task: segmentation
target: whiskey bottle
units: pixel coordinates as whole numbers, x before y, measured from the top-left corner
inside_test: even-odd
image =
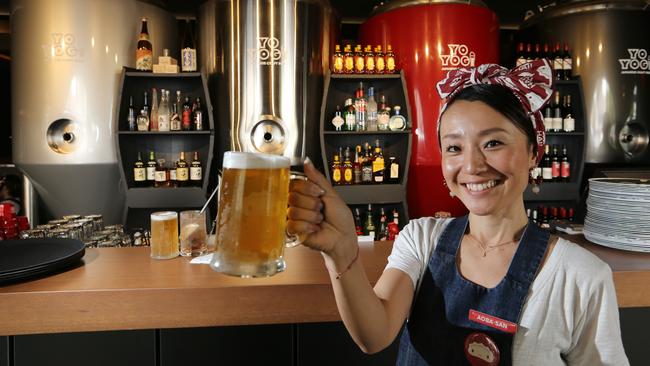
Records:
[[[362,184],[373,184],[373,158],[370,153],[370,148],[367,142],[365,148],[365,153],[361,169],[362,169]]]
[[[193,30],[189,20],[185,20],[185,29],[183,37],[181,55],[181,71],[186,72],[192,72],[197,71],[197,58],[196,47]]]
[[[136,69],[143,71],[151,71],[152,69],[153,62],[152,45],[149,39],[148,29],[147,24],[147,18],[142,18],[142,22],[140,36],[137,44],[136,55]]]
[[[361,146],[357,145],[355,149],[355,155],[353,165],[353,171],[354,181],[353,179],[354,184],[361,184],[362,182],[362,159]]]
[[[571,166],[569,157],[567,153],[567,146],[563,144],[562,149],[562,155],[560,159],[560,180],[563,182],[568,182],[570,181],[571,173]]]
[[[198,151],[195,151],[194,154],[193,159],[190,165],[189,171],[190,175],[190,181],[191,185],[199,187],[203,186],[202,185],[202,164],[199,158]]]
[[[158,163],[155,170],[155,180],[154,187],[159,188],[165,188],[169,187],[168,172],[165,166],[165,159],[158,159]]]
[[[344,59],[343,55],[341,51],[340,45],[336,44],[338,45],[335,45],[335,51],[332,57],[332,72],[336,74],[340,74],[344,72]]]
[[[356,130],[356,111],[351,98],[347,98],[345,102],[344,118],[345,122],[346,130],[348,131],[352,131]]]
[[[389,160],[389,164],[388,173],[389,171],[388,183],[393,184],[399,184],[400,177],[399,170],[399,164],[395,156],[390,156]]]
[[[147,181],[149,186],[154,186],[155,184],[155,173],[157,165],[156,163],[154,151],[152,149],[149,153],[149,160],[147,161],[146,170],[146,175]]]
[[[134,174],[134,187],[142,187],[146,186],[147,180],[147,176],[145,166],[143,161],[140,154],[142,153],[138,152],[137,159],[134,164],[133,170]]]
[[[375,72],[375,57],[371,47],[371,45],[367,45],[365,49],[364,57],[365,59],[365,73],[368,74],[374,74]]]
[[[158,110],[158,131],[170,131],[170,112],[168,100],[169,92],[164,89],[161,89],[161,99],[160,106]]]
[[[397,72],[395,55],[393,52],[391,44],[387,45],[387,50],[385,55],[386,63],[386,73],[390,74],[395,73]]]
[[[386,65],[384,55],[384,53],[382,52],[382,48],[379,44],[375,49],[374,56],[375,54],[375,73],[378,74],[383,74],[385,73]]]
[[[333,157],[333,162],[331,166],[331,175],[332,181],[334,185],[338,185],[342,184],[342,174],[340,160],[340,155],[336,152]]]
[[[133,98],[131,95],[129,98],[129,106],[128,111],[127,122],[128,130],[131,131],[135,131],[136,129],[136,118],[134,109],[133,104]]]
[[[172,163],[172,168],[168,170],[169,175],[169,186],[172,187],[176,187],[178,186],[177,173],[178,161],[176,161]]]
[[[375,228],[372,215],[372,205],[368,203],[367,211],[367,215],[364,230],[365,235],[371,236],[374,241],[375,237]]]
[[[354,73],[359,74],[363,74],[365,71],[365,60],[364,55],[362,49],[360,45],[356,45],[355,47],[354,60]]]
[[[346,147],[344,155],[344,159],[342,169],[343,175],[342,184],[349,185],[353,184],[354,180],[354,173],[350,155],[351,155],[349,147]]]
[[[183,187],[188,186],[189,180],[189,168],[187,163],[185,160],[185,153],[181,151],[180,154],[180,158],[177,164],[176,170],[176,174],[179,187]]]
[[[384,177],[385,163],[382,151],[379,140],[377,138],[375,148],[374,160],[372,164],[373,175],[373,179],[374,183],[379,184],[384,183]]]
[[[346,74],[350,74],[354,73],[354,54],[352,53],[351,44],[350,46],[349,44],[345,46],[344,51],[344,73]]]
[[[345,122],[342,116],[342,112],[340,108],[341,107],[337,105],[334,117],[333,117],[331,122],[335,129],[335,131],[341,131],[342,126],[346,123]]]

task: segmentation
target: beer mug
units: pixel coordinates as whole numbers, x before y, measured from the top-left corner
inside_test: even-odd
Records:
[[[266,154],[228,151],[224,154],[222,175],[219,192],[216,237],[216,250],[210,265],[215,271],[239,277],[268,277],[284,270],[286,266],[283,256],[284,248],[297,245],[301,242],[297,237],[290,237],[286,232],[289,183],[292,178],[290,171],[290,160],[282,156]]]
[[[150,215],[151,223],[150,257],[156,259],[168,259],[177,257],[179,253],[178,216],[177,212],[171,211],[166,211],[162,212],[155,212]]]

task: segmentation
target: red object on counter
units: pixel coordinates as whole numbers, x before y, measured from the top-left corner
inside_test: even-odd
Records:
[[[15,215],[13,207],[13,205],[9,203],[2,203],[4,204],[0,204],[0,217],[2,217],[13,218]]]
[[[30,227],[28,219],[26,216],[18,216],[16,217],[17,223],[17,227],[19,231],[28,230],[30,229]]]
[[[450,197],[447,189],[443,184],[440,150],[437,137],[437,121],[442,102],[437,93],[435,86],[438,81],[444,78],[448,70],[464,66],[477,66],[484,63],[499,63],[499,26],[496,14],[486,7],[471,5],[466,1],[455,3],[434,3],[418,5],[416,1],[397,1],[389,3],[372,15],[360,28],[360,44],[392,45],[399,62],[398,69],[404,70],[410,105],[413,141],[407,188],[410,218],[433,216],[436,211],[448,211],[454,216],[464,215],[467,211],[458,198]]]

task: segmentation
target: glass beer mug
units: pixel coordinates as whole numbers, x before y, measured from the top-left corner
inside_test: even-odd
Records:
[[[289,183],[292,178],[290,171],[290,160],[282,156],[266,154],[228,151],[224,154],[222,179],[220,184],[216,236],[216,250],[210,265],[215,271],[239,277],[267,277],[282,271],[287,267],[283,257],[284,248],[299,245],[298,237],[289,237],[286,232]]]

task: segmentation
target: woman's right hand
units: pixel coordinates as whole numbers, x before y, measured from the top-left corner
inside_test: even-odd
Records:
[[[303,244],[309,247],[323,252],[335,261],[336,267],[340,269],[340,265],[349,261],[356,253],[358,245],[356,235],[356,230],[352,213],[347,205],[334,190],[325,176],[316,169],[311,161],[307,159],[304,165],[304,172],[309,180],[292,180],[290,185],[288,217],[288,232],[303,237],[307,236]]]

